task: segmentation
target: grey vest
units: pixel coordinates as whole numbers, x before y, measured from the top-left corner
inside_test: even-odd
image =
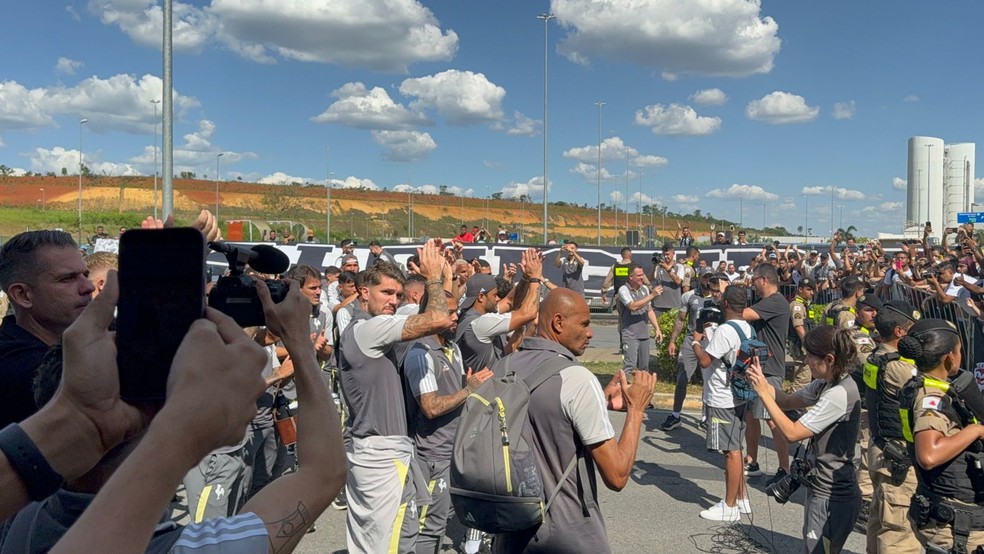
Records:
[[[657,265],[654,270],[654,278],[652,284],[654,287],[658,285],[663,287],[663,293],[654,300],[653,307],[664,310],[675,309],[679,307],[682,294],[682,284],[677,284],[672,278],[667,270],[661,266]]]
[[[584,293],[583,265],[575,260],[566,258],[561,261],[562,282],[562,286],[582,294]]]
[[[490,343],[482,343],[475,334],[470,324],[482,315],[470,308],[459,320],[455,336],[455,341],[461,350],[463,358],[463,368],[471,368],[476,372],[486,367],[490,367],[503,356],[504,344],[502,335],[492,337]]]
[[[830,388],[841,387],[847,391],[847,409],[845,415],[812,438],[807,451],[807,459],[816,470],[816,485],[813,492],[820,497],[838,499],[852,498],[859,493],[856,472],[853,462],[855,447],[858,442],[861,418],[861,406],[860,397],[855,380],[846,374],[839,382],[832,384]]]
[[[402,381],[394,361],[392,348],[383,356],[373,359],[363,354],[355,339],[354,329],[360,321],[369,320],[371,316],[357,309],[352,321],[341,334],[338,345],[340,382],[349,416],[346,426],[346,437],[361,438],[372,436],[407,436],[406,407]]]
[[[460,406],[443,415],[430,420],[414,402],[412,410],[414,417],[414,441],[418,455],[423,461],[438,462],[450,460],[455,436],[462,407]],[[464,375],[460,350],[453,343],[449,343],[451,358],[433,337],[426,337],[415,342],[405,357],[410,359],[416,356],[429,356],[434,370],[434,376],[437,383],[437,396],[445,396],[455,394],[463,388]]]
[[[559,374],[550,378],[531,394],[528,409],[528,415],[533,431],[534,452],[545,490],[550,491],[555,488],[567,465],[575,455],[583,459],[587,467],[586,475],[579,471],[571,472],[551,506],[545,522],[538,528],[530,531],[496,536],[494,552],[521,552],[529,545],[534,551],[555,552],[582,552],[603,553],[610,552],[604,519],[597,505],[597,487],[593,460],[563,412],[560,399],[562,378]],[[511,355],[510,368],[516,372],[518,378],[525,378],[545,361],[558,354],[574,360],[572,353],[555,342],[537,337],[529,337],[524,340],[520,350]],[[579,489],[593,502],[582,501]]]
[[[649,339],[649,328],[648,313],[651,308],[648,303],[639,309],[631,312],[623,305],[619,318],[619,325],[623,338],[633,338],[639,340]],[[633,301],[643,297],[649,294],[649,288],[642,284],[638,289],[634,291],[626,285]]]

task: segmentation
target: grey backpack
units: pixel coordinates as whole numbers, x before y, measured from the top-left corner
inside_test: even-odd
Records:
[[[505,533],[528,529],[541,523],[564,482],[577,465],[579,457],[575,456],[567,466],[555,489],[546,496],[533,448],[531,426],[527,416],[530,393],[552,376],[577,363],[560,356],[544,362],[526,378],[517,379],[515,372],[508,371],[510,356],[503,358],[504,377],[489,379],[470,395],[463,406],[454,442],[450,470],[450,491],[452,504],[459,520],[465,525],[489,533]]]

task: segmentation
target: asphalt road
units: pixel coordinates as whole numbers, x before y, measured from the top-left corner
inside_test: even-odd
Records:
[[[667,412],[654,410],[647,413],[634,469],[629,484],[619,493],[605,489],[599,480],[599,501],[606,521],[610,542],[614,553],[767,552],[781,554],[801,552],[804,490],[797,491],[788,504],[779,505],[764,494],[765,477],[749,478],[748,483],[753,515],[732,527],[700,519],[698,512],[716,503],[724,493],[722,455],[707,452],[702,431],[696,428],[694,414],[685,415],[683,426],[668,433],[658,429]],[[345,513],[329,509],[318,520],[316,532],[306,535],[296,551],[307,554],[345,553]],[[771,474],[777,466],[776,457],[767,438],[760,454],[760,466]],[[860,553],[864,551],[864,534],[854,532],[850,537],[844,552]],[[446,538],[443,552],[456,552],[461,530],[453,529],[451,539]],[[612,422],[619,434],[624,420],[623,414],[611,413]]]

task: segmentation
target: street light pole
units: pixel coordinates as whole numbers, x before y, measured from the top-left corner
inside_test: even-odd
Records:
[[[597,224],[597,245],[601,246],[601,219],[602,215],[601,204],[601,120],[602,107],[607,103],[600,101],[594,103],[594,105],[598,107],[598,153],[597,176],[597,215],[598,219]]]
[[[805,223],[804,227],[805,237],[804,242],[809,242],[809,228],[808,223],[809,219],[808,196],[804,195],[805,205],[804,215],[805,217]]]
[[[927,150],[927,178],[926,201],[926,220],[932,221],[931,213],[932,207],[930,200],[931,198],[931,154],[934,144],[926,144]],[[916,223],[918,225],[921,223],[918,219]]]
[[[215,214],[216,224],[219,225],[219,159],[225,154],[220,152],[216,156],[216,166],[215,189]]]
[[[555,18],[554,14],[545,13],[537,15],[537,19],[544,21],[544,104],[543,127],[543,177],[542,181],[543,193],[543,244],[547,244],[548,240],[548,193],[547,189],[548,183],[548,78],[548,25],[550,20]]]
[[[625,230],[627,237],[629,229],[629,215],[628,211],[629,207],[629,162],[628,145],[624,146],[626,160],[625,181],[625,207],[624,212],[626,224]]]
[[[42,204],[42,210],[43,214],[46,210],[45,191],[45,189],[44,188],[40,188]]]
[[[153,211],[155,220],[158,219],[158,206],[157,202],[158,184],[158,131],[158,124],[157,107],[161,100],[150,100],[154,108],[154,172],[153,195]]]
[[[83,161],[83,126],[87,123],[88,119],[86,118],[82,118],[79,123],[79,142],[80,146],[79,151],[79,167],[78,190],[78,203],[77,207],[78,215],[78,243],[80,247],[83,243],[82,232],[82,177],[84,164]]]
[[[326,154],[326,240],[325,244],[331,244],[330,232],[331,224],[331,186],[330,155],[330,146],[325,146]]]
[[[743,197],[739,196],[740,209],[739,220],[739,229],[743,229]]]

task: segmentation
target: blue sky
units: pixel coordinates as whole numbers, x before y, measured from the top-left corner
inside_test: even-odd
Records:
[[[755,226],[781,224],[794,231],[810,198],[810,226],[819,234],[830,228],[831,191],[834,197],[834,227],[853,224],[864,234],[899,231],[904,219],[907,138],[918,134],[954,142],[977,142],[984,115],[978,59],[984,4],[967,0],[950,2],[670,0],[439,1],[383,0],[199,0],[175,3],[175,169],[213,178],[219,152],[221,178],[271,182],[323,182],[330,168],[333,186],[435,190],[441,186],[477,198],[494,192],[542,199],[544,24],[535,15],[551,11],[557,18],[548,23],[549,93],[549,198],[596,206],[599,110],[594,103],[601,101],[602,202],[624,202],[627,154],[630,210],[635,210],[641,173],[642,203],[654,202],[685,214],[697,209]],[[160,7],[154,0],[71,0],[67,2],[13,2],[4,9],[8,25],[0,36],[0,163],[28,171],[77,171],[80,118],[87,118],[83,141],[87,166],[104,174],[153,174],[154,100],[161,98]]]

